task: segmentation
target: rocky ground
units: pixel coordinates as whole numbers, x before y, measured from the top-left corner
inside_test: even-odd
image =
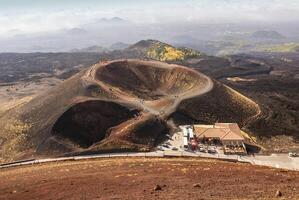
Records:
[[[0,199],[102,199],[272,199],[276,198],[283,199],[299,199],[299,172],[283,170],[238,163],[234,163],[222,161],[198,159],[176,158],[151,159],[145,158],[116,158],[110,159],[55,163],[18,168],[14,168],[1,170],[0,177]]]

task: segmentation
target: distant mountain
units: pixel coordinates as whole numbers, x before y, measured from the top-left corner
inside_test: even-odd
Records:
[[[126,21],[123,19],[118,17],[114,17],[109,20],[111,21]]]
[[[127,48],[130,50],[142,50],[147,49],[157,44],[166,44],[159,41],[155,40],[148,39],[150,40],[142,40],[134,44]]]
[[[95,23],[120,23],[125,22],[127,21],[123,19],[118,17],[114,17],[112,18],[101,18],[96,20]]]
[[[70,51],[73,52],[87,52],[102,53],[107,52],[110,50],[104,47],[98,46],[90,46],[90,47],[79,49],[74,49]]]
[[[122,50],[129,47],[130,45],[126,43],[119,42],[112,44],[109,48],[109,49],[114,50]]]
[[[73,28],[68,30],[67,29],[67,34],[76,35],[81,35],[89,33],[84,29],[80,28]]]
[[[203,55],[203,54],[198,51],[192,49],[186,48],[177,48],[165,43],[155,40],[142,40],[127,48],[126,51],[137,52],[138,55],[143,54],[144,57],[156,60],[163,61],[180,61],[185,60],[191,58],[197,58]]]
[[[281,34],[276,31],[270,31],[260,30],[262,31],[257,31],[251,34],[250,36],[252,39],[256,39],[271,40],[276,40],[285,39],[285,37]]]

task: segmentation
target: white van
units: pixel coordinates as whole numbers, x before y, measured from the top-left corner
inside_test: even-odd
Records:
[[[188,138],[187,137],[183,137],[183,147],[186,149],[190,148],[189,147],[188,142]]]
[[[184,137],[188,137],[188,132],[186,128],[184,126],[183,131],[183,135]]]
[[[193,139],[194,137],[193,129],[192,128],[188,128],[189,136],[190,139]]]

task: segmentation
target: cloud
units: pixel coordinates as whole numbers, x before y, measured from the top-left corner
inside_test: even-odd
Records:
[[[58,31],[58,30],[77,27],[82,24],[89,23],[97,19],[104,17],[111,17],[118,16],[132,21],[138,23],[162,23],[179,22],[214,23],[224,23],[271,22],[286,22],[299,20],[299,0],[189,0],[181,1],[175,0],[171,1],[161,0],[160,1],[154,0],[149,3],[142,3],[132,0],[127,2],[127,6],[124,2],[116,1],[108,6],[104,1],[100,1],[92,6],[89,4],[85,6],[77,0],[71,8],[62,6],[53,8],[46,7],[51,4],[44,5],[44,7],[34,8],[24,11],[16,11],[12,10],[5,12],[0,12],[0,36],[7,36],[7,35],[32,33]]]
[[[12,32],[22,34],[38,33],[55,31],[63,29],[67,29],[76,27],[86,23],[89,23],[103,16],[114,16],[109,12],[105,11],[79,10],[59,10],[61,11],[35,12],[32,13],[28,12],[13,14],[0,15],[0,27],[2,27],[0,30],[0,36],[8,34]]]
[[[124,9],[120,11],[121,14],[140,22],[144,21],[157,22],[164,22],[193,21],[198,21],[206,23],[209,22],[231,22],[235,23],[252,21],[271,22],[292,21],[299,20],[299,1],[295,0],[243,0],[195,0],[193,1],[185,1],[185,3],[179,3],[168,5],[153,5],[144,9]]]

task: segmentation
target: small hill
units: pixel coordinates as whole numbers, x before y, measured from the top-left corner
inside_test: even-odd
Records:
[[[67,30],[67,34],[72,35],[85,35],[89,32],[87,30],[80,28],[74,28]]]
[[[254,39],[271,40],[278,40],[285,39],[285,37],[281,34],[276,31],[270,31],[260,30],[262,31],[257,31],[251,34],[251,38]]]
[[[112,24],[125,22],[127,21],[119,17],[114,17],[112,18],[101,18],[96,20],[96,23],[108,23],[106,24],[112,23]]]
[[[143,40],[129,47],[127,50],[132,51],[142,52],[143,53],[145,57],[156,60],[161,61],[182,61],[191,58],[197,58],[202,56],[203,54],[195,50],[187,48],[177,48],[165,43],[155,40]]]
[[[127,48],[131,45],[122,42],[118,42],[113,44],[108,48],[111,50],[122,50]]]
[[[254,50],[258,52],[262,52],[279,53],[294,53],[299,52],[299,44],[295,43],[283,43],[285,44],[271,45],[265,45],[257,48]]]
[[[81,52],[96,53],[102,53],[110,51],[108,49],[104,47],[98,46],[94,45],[96,46],[91,46],[86,48],[78,49],[74,49],[70,51],[73,52],[78,52],[83,53]]]

